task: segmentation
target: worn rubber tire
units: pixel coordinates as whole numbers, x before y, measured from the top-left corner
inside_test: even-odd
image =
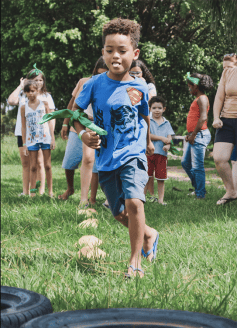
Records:
[[[85,310],[71,311],[51,314],[34,319],[21,326],[21,328],[47,328],[51,327],[58,328],[77,328],[81,327],[86,328],[101,328],[103,327],[108,328],[112,327],[119,328],[130,328],[134,327],[139,328],[151,327],[168,328],[224,328],[236,328],[237,323],[231,320],[217,316],[193,312],[169,310],[149,309],[127,308],[122,308],[120,309],[105,309]]]
[[[44,296],[34,292],[19,288],[5,286],[1,286],[1,326],[18,328],[24,323],[32,319],[43,315],[48,314],[53,312],[53,310],[49,299]]]

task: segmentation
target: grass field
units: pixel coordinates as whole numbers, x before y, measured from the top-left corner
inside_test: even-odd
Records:
[[[184,310],[213,314],[237,320],[237,202],[230,203],[225,206],[215,206],[216,201],[223,195],[223,189],[218,189],[216,184],[212,183],[207,185],[206,201],[198,201],[187,196],[190,183],[169,179],[166,183],[165,200],[168,206],[162,206],[155,203],[146,203],[145,208],[147,224],[157,229],[160,235],[157,258],[152,264],[143,259],[142,263],[146,276],[142,279],[137,278],[126,281],[123,274],[127,269],[130,252],[128,231],[113,219],[112,214],[101,205],[105,199],[103,193],[99,189],[97,204],[94,208],[99,212],[96,217],[99,221],[98,228],[89,228],[83,229],[78,226],[86,217],[76,212],[80,197],[80,171],[75,172],[75,187],[76,193],[65,202],[45,196],[38,196],[33,199],[17,196],[22,190],[21,167],[15,137],[5,137],[2,141],[1,204],[1,244],[2,248],[1,257],[2,272],[1,277],[2,285],[21,287],[43,294],[51,300],[54,311],[62,311],[93,308],[138,307]],[[74,244],[84,235],[94,235],[103,241],[100,248],[108,254],[107,258],[98,260],[79,259],[77,253],[80,248]],[[66,189],[65,171],[60,167],[65,148],[65,143],[57,139],[57,148],[52,154],[54,193],[57,195]],[[171,189],[174,184],[184,192],[176,192]],[[176,160],[172,165],[179,165]]]

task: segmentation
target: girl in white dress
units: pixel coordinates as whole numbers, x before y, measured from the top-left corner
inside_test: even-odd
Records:
[[[29,156],[25,156],[23,150],[22,134],[21,117],[21,106],[25,104],[28,100],[23,91],[25,79],[22,77],[19,85],[12,93],[9,97],[8,100],[9,105],[14,106],[18,105],[18,109],[17,120],[15,130],[15,136],[17,137],[17,141],[21,160],[23,171],[23,191],[20,195],[29,195],[30,189],[30,161]],[[48,102],[49,108],[51,112],[55,110],[54,102],[52,96],[47,92],[46,83],[46,79],[44,74],[41,70],[37,69],[35,63],[34,69],[30,71],[27,75],[27,79],[32,79],[39,83],[39,88],[38,99],[43,100]],[[43,194],[45,190],[45,172],[44,168],[43,155],[41,149],[38,153],[37,166],[37,178],[41,183],[39,190],[39,194]]]
[[[21,107],[22,134],[23,146],[23,152],[26,157],[29,153],[30,161],[30,173],[31,195],[32,197],[35,196],[36,189],[37,169],[37,159],[39,150],[41,149],[43,153],[44,162],[44,166],[46,173],[46,177],[48,188],[49,197],[53,197],[52,182],[51,157],[51,149],[55,149],[55,142],[53,124],[51,121],[47,123],[42,124],[38,124],[42,118],[45,114],[50,112],[49,106],[47,102],[38,99],[39,85],[36,81],[32,80],[28,80],[25,84],[24,88],[28,101],[23,105]]]

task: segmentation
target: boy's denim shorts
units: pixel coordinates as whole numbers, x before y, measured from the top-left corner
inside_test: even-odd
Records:
[[[119,215],[125,208],[125,199],[139,199],[145,202],[144,189],[148,181],[147,166],[146,162],[138,158],[132,158],[122,166],[114,170],[110,171],[99,171],[99,181],[101,188],[105,194],[107,198],[111,212],[115,216]]]
[[[83,151],[82,146],[82,142],[78,137],[77,133],[70,131],[69,133],[68,140],[64,157],[62,165],[62,168],[69,170],[73,170],[77,169],[82,159]]]
[[[26,148],[30,151],[38,151],[39,149],[46,150],[50,149],[50,144],[37,143],[34,145]]]

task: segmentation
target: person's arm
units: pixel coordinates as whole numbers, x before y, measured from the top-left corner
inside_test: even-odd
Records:
[[[197,102],[200,112],[200,118],[199,118],[196,126],[194,129],[194,130],[190,136],[186,136],[186,142],[187,140],[190,144],[194,144],[194,141],[197,134],[201,129],[205,121],[207,121],[207,111],[209,104],[208,98],[207,97],[203,95],[204,96],[200,96]]]
[[[68,126],[70,119],[71,118],[65,118],[63,122],[62,128],[61,131],[61,137],[63,140],[67,140],[68,138],[67,136]],[[73,104],[75,100],[75,98],[73,95],[72,97],[68,104],[67,109],[68,109],[72,110]]]
[[[147,144],[146,155],[149,156],[153,155],[155,149],[153,144],[151,140],[150,129],[150,118],[148,114],[148,116],[142,115],[144,114],[139,113],[146,122],[148,127],[147,130]]]
[[[99,149],[100,147],[101,140],[99,135],[97,135],[95,131],[87,131],[86,132],[86,127],[82,125],[79,121],[75,121],[74,119],[73,123],[75,128],[78,135],[79,137],[80,132],[84,130],[85,131],[82,135],[81,138],[82,142],[86,144],[89,147],[93,149]],[[72,110],[75,111],[77,110],[85,112],[83,111],[85,110],[81,108],[76,104],[75,100],[73,106]]]
[[[213,109],[213,121],[212,126],[215,128],[220,128],[223,126],[223,122],[220,119],[220,114],[223,107],[224,102],[225,98],[225,90],[224,79],[223,74],[219,85],[217,91],[214,102]]]
[[[18,105],[19,101],[19,95],[21,91],[22,91],[24,87],[24,83],[25,79],[23,79],[23,76],[20,80],[20,84],[19,85],[11,94],[8,99],[8,103],[10,106],[14,106]]]
[[[45,124],[47,124],[48,122],[50,134],[51,136],[51,140],[50,149],[55,149],[55,141],[54,130],[54,126],[52,120],[49,121]],[[43,101],[43,102],[45,106],[46,112],[48,115],[51,111],[50,109],[47,101]]]
[[[28,156],[28,150],[26,146],[26,126],[25,109],[25,105],[22,105],[21,108],[21,113],[22,129],[22,136],[23,148],[23,152],[25,156]]]
[[[170,142],[168,144],[164,145],[163,150],[167,152],[170,148],[171,147],[171,143],[172,137],[171,135],[168,135],[167,138]]]
[[[151,140],[154,141],[161,141],[165,143],[166,144],[170,144],[172,139],[171,135],[170,137],[168,136],[169,137],[160,136],[152,134],[150,134]]]

